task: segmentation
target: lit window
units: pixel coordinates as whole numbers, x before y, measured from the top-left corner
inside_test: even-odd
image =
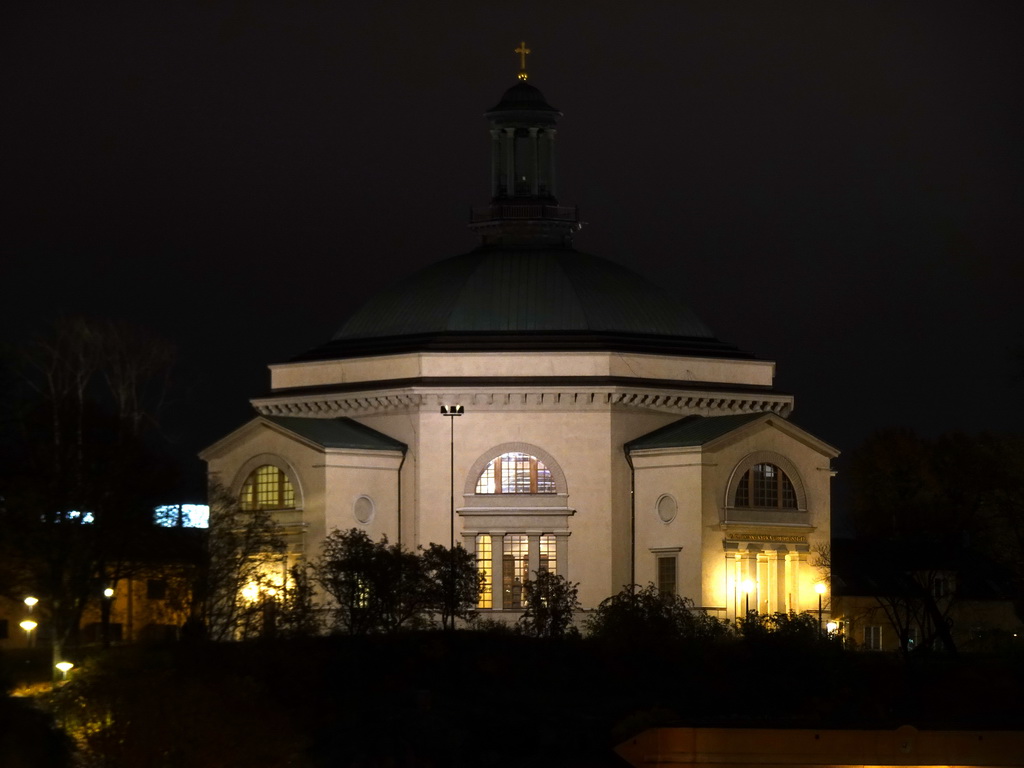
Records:
[[[879,625],[864,626],[864,649],[878,651],[882,649],[882,639],[881,641],[882,627]]]
[[[476,562],[478,573],[483,574],[483,584],[477,605],[481,609],[499,608],[509,610],[524,609],[524,583],[542,572],[557,574],[559,553],[558,535],[544,534],[537,536],[525,534],[477,534],[476,539]],[[501,561],[500,590],[500,604],[496,604],[494,592],[494,573],[496,549],[500,551]],[[536,563],[536,572],[531,572],[530,562]]]
[[[494,459],[489,463],[478,480],[476,494],[552,494],[556,492],[554,482],[549,468],[536,457],[520,452],[508,452]]]
[[[538,573],[548,572],[553,574],[557,572],[556,536],[549,534],[545,534],[540,537],[539,544],[539,562]]]
[[[774,464],[760,463],[753,466],[742,476],[736,490],[735,507],[779,508],[797,509],[795,490],[792,483],[786,474]]]
[[[285,473],[277,467],[270,465],[264,465],[253,471],[246,480],[242,488],[239,501],[243,510],[249,511],[258,510],[291,509],[295,508],[295,492],[292,484]]]
[[[520,534],[504,535],[503,546],[502,579],[503,583],[503,607],[507,609],[522,609],[523,585],[529,577],[528,568],[529,536]]]
[[[490,534],[481,534],[476,536],[476,554],[477,570],[483,576],[481,588],[478,599],[477,607],[483,609],[493,607],[493,572],[492,549],[492,540]]]

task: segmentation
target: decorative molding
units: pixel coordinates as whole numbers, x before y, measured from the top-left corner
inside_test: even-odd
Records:
[[[478,457],[467,474],[464,487],[464,495],[467,501],[484,498],[489,501],[497,496],[527,496],[534,498],[542,496],[560,500],[568,494],[567,485],[564,473],[559,464],[550,453],[536,445],[523,442],[506,442],[492,447]],[[556,489],[555,494],[476,494],[477,482],[489,463],[501,455],[512,452],[518,452],[531,455],[543,462],[549,470]]]
[[[721,415],[754,412],[774,413],[784,418],[788,417],[793,407],[793,396],[773,393],[671,392],[615,386],[607,388],[580,388],[537,389],[526,387],[480,390],[448,389],[441,391],[372,392],[293,394],[252,399],[251,403],[259,414],[271,416],[297,416],[313,418],[333,418],[349,415],[365,415],[387,411],[429,409],[454,399],[480,410],[605,410],[610,407],[651,410],[680,414]]]
[[[738,509],[734,504],[737,484],[747,471],[756,464],[767,463],[774,464],[786,474],[792,483],[796,497],[797,509],[770,509],[765,511],[790,512],[797,512],[806,513],[808,509],[805,484],[794,462],[785,456],[774,451],[756,451],[747,455],[736,464],[726,486],[726,494],[723,500],[723,508],[725,513],[723,522],[728,522],[728,515],[731,510]],[[760,510],[761,508],[752,507],[751,510]]]
[[[238,499],[245,481],[257,468],[267,465],[273,466],[283,471],[291,483],[296,495],[296,509],[302,509],[304,505],[304,490],[298,474],[288,460],[278,454],[262,453],[251,457],[244,462],[235,473],[229,488],[232,498]]]

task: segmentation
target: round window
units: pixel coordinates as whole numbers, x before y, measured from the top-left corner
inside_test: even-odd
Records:
[[[677,513],[677,503],[673,497],[669,495],[662,495],[658,500],[656,504],[656,510],[659,517],[664,523],[669,523],[674,519]]]
[[[357,521],[364,524],[368,523],[374,516],[375,506],[371,498],[365,496],[361,496],[355,501],[354,508],[354,515]]]

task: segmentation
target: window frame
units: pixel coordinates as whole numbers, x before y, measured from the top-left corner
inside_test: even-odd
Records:
[[[679,566],[679,555],[682,550],[682,546],[673,546],[671,547],[652,547],[648,549],[654,557],[654,572],[652,581],[658,589],[659,593],[663,592],[662,567],[665,561],[672,561],[672,585],[670,594],[679,595],[679,584],[680,571]]]
[[[478,476],[474,492],[479,495],[553,495],[558,493],[550,467],[538,456],[522,451],[506,451],[492,458]],[[528,490],[519,490],[525,479],[528,484]],[[505,479],[510,468],[512,473],[510,479]],[[489,485],[495,490],[481,490],[482,485],[485,489]]]
[[[876,625],[865,625],[863,628],[863,643],[865,650],[872,651],[882,651],[882,625],[874,624]]]
[[[232,496],[238,503],[241,510],[249,512],[258,510],[272,512],[293,512],[302,510],[304,502],[304,491],[297,474],[289,463],[281,457],[275,454],[264,453],[253,456],[240,467],[236,473],[232,487]],[[269,506],[249,506],[244,503],[242,497],[247,483],[259,469],[266,466],[270,466],[276,468],[292,486],[293,494],[293,505],[285,507]]]
[[[793,482],[782,468],[772,462],[759,462],[749,467],[740,478],[736,485],[733,504],[734,508],[753,509],[776,509],[790,511],[798,510]],[[741,491],[747,503],[740,503]]]
[[[756,451],[747,455],[736,464],[723,490],[722,504],[725,510],[744,510],[752,512],[763,511],[775,513],[806,513],[808,509],[807,489],[801,474],[792,460],[782,454],[772,451]],[[771,506],[765,507],[748,505],[739,507],[736,503],[738,490],[750,470],[759,464],[770,464],[774,466],[787,477],[793,490],[796,507]]]

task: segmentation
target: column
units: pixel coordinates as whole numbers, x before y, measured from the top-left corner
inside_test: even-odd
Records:
[[[506,195],[510,197],[514,196],[515,188],[515,128],[504,128],[505,135],[504,139],[505,143],[505,156],[506,164],[505,173]]]
[[[539,558],[540,542],[540,534],[528,534],[528,554],[527,575],[530,580],[535,579],[538,571],[540,562]]]
[[[758,552],[756,556],[756,576],[755,578],[756,586],[755,590],[757,598],[757,611],[759,614],[769,612],[769,598],[770,594],[769,583],[769,570],[766,552]]]
[[[767,610],[771,612],[786,612],[785,587],[785,561],[780,561],[778,551],[773,549],[765,552],[767,582],[766,586]]]
[[[529,167],[530,171],[531,195],[535,197],[539,194],[539,162],[538,139],[538,127],[529,127],[530,137],[529,145],[530,149]]]
[[[555,532],[556,542],[556,574],[564,578],[568,579],[569,570],[568,569],[568,539],[571,533],[567,531],[563,532]]]
[[[502,166],[501,162],[502,154],[502,131],[498,129],[491,129],[492,144],[491,161],[492,178],[491,182],[492,188],[491,194],[492,198],[501,196],[502,180]]]
[[[791,594],[791,599],[794,611],[799,612],[805,610],[810,610],[812,606],[805,606],[802,598],[801,591],[801,582],[804,557],[803,553],[795,552],[791,552],[789,557],[790,572],[789,576],[791,580],[788,588]],[[816,602],[813,607],[816,611]]]
[[[554,198],[556,195],[556,174],[555,151],[554,138],[555,140],[555,129],[548,129],[545,133],[548,139],[547,143],[548,149],[547,158],[548,180],[548,194]]]
[[[503,533],[491,533],[492,561],[492,610],[503,610]]]

